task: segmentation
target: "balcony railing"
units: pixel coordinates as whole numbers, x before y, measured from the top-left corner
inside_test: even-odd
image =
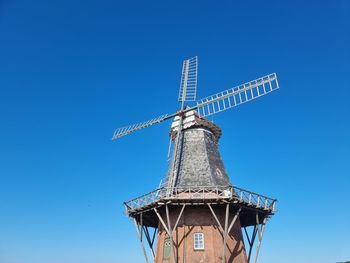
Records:
[[[134,212],[162,201],[177,200],[181,201],[204,202],[212,200],[218,201],[223,200],[231,200],[249,206],[260,209],[266,210],[273,213],[275,209],[276,200],[235,186],[218,186],[214,187],[202,186],[197,186],[195,187],[179,187],[169,188],[165,187],[157,189],[149,193],[125,202],[126,208],[128,213]]]

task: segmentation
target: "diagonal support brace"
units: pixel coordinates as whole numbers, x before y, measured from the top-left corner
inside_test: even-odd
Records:
[[[138,235],[139,241],[140,241],[144,256],[147,263],[149,263],[149,262],[146,251],[145,247],[143,243],[142,232],[142,214],[141,212],[140,219],[140,226],[139,224],[135,218],[134,219],[134,223],[136,227]]]

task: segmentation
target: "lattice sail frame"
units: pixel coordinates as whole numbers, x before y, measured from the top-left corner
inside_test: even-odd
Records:
[[[221,112],[257,98],[265,95],[279,88],[277,77],[275,73],[268,75],[232,88],[202,99],[197,102],[196,108],[200,116],[204,117],[212,115],[216,113]]]
[[[112,137],[113,141],[114,140],[134,132],[180,115],[189,111],[196,110],[201,117],[209,116],[232,108],[270,93],[275,90],[279,89],[279,86],[276,73],[273,73],[235,87],[207,97],[197,101],[195,106],[185,108],[184,101],[195,101],[197,92],[198,64],[198,60],[197,56],[183,62],[182,76],[180,86],[179,97],[179,101],[182,102],[180,113],[176,112],[172,114],[164,114],[156,118],[144,122],[123,127],[116,129]]]
[[[136,124],[123,127],[116,129],[114,133],[112,138],[113,140],[121,137],[131,133],[138,130],[148,127],[157,123],[159,123],[167,119],[168,119],[169,114],[164,114],[160,116],[151,120]]]
[[[182,73],[179,92],[178,100],[179,102],[190,101],[195,101],[196,99],[197,90],[198,70],[198,58],[197,56],[190,59],[184,60],[182,69]]]

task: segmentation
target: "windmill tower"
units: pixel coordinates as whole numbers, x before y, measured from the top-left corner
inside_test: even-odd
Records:
[[[113,136],[113,140],[123,136],[169,119],[173,119],[170,132],[172,144],[172,156],[166,178],[158,189],[129,201],[125,202],[126,212],[135,224],[146,262],[165,263],[240,263],[257,262],[260,247],[267,220],[274,214],[276,200],[235,186],[231,183],[226,171],[218,149],[218,144],[221,134],[221,128],[205,118],[265,95],[279,88],[276,74],[271,74],[224,91],[197,101],[196,102],[198,62],[197,57],[183,61],[182,75],[179,94],[180,110],[175,113],[162,115],[149,121],[117,129]],[[190,101],[196,101],[194,106],[185,105]]]

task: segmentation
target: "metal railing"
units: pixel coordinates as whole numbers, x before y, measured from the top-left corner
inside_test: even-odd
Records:
[[[150,206],[161,201],[178,200],[202,201],[203,202],[210,200],[220,201],[221,200],[232,200],[255,208],[267,210],[271,212],[275,211],[276,200],[235,186],[218,186],[214,187],[202,186],[196,186],[194,187],[177,187],[171,188],[165,187],[159,188],[151,192],[126,202],[125,203],[128,212],[132,212],[145,207]]]

